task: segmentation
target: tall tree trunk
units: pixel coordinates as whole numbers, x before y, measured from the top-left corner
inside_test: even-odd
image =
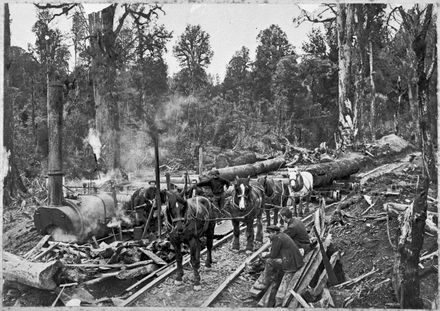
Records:
[[[418,92],[417,87],[414,89],[412,82],[411,81],[411,76],[408,81],[408,94],[410,109],[413,125],[416,129],[414,137],[414,143],[419,146],[419,137],[418,133],[420,132],[419,124],[418,105],[417,96],[418,98]],[[413,89],[415,92],[414,94]]]
[[[429,96],[429,80],[434,69],[435,59],[427,71],[425,67],[427,40],[427,35],[432,23],[432,16],[433,4],[428,4],[424,12],[424,18],[419,14],[416,18],[410,17],[401,6],[399,10],[402,16],[404,26],[408,32],[419,29],[415,35],[412,44],[412,48],[415,53],[417,61],[418,93],[418,102],[420,135],[422,148],[423,166],[422,189],[418,189],[418,193],[412,207],[408,209],[405,213],[398,246],[398,251],[394,268],[395,274],[395,289],[400,302],[401,308],[423,308],[423,303],[420,297],[420,281],[418,277],[418,266],[420,251],[423,245],[425,223],[427,208],[427,198],[430,182],[437,183],[437,178],[433,142],[428,112]],[[421,24],[413,25],[415,19]]]
[[[18,191],[27,192],[27,190],[22,181],[14,160],[14,142],[13,138],[14,134],[13,111],[13,103],[9,88],[9,76],[10,60],[9,56],[10,50],[10,17],[8,4],[4,4],[4,79],[3,83],[4,97],[4,103],[3,138],[4,150],[8,156],[8,170],[4,182],[3,203],[5,207],[11,203],[11,198],[17,195]]]
[[[114,52],[114,45],[117,34],[113,31],[114,19],[116,5],[111,5],[96,13],[89,14],[90,34],[91,32],[90,40],[93,53],[92,65],[93,79],[94,97],[96,113],[95,118],[96,128],[101,136],[102,144],[106,146],[102,152],[108,167],[114,173],[118,173],[120,166],[120,130],[118,104],[113,95],[115,87],[115,80],[116,74],[115,59],[117,56]]]
[[[414,202],[399,219],[401,224],[400,234],[398,242],[394,268],[393,283],[397,299],[400,301],[401,308],[408,309],[412,308],[419,309],[423,309],[423,303],[420,297],[420,283],[418,275],[418,267],[420,252],[422,248],[423,244],[427,205],[427,196],[429,184],[429,179],[424,179],[421,183],[421,187],[417,188],[418,194]]]
[[[373,48],[372,39],[370,35],[369,45],[370,63],[370,76],[371,92],[370,113],[370,117],[369,124],[372,142],[376,139],[375,132],[375,107],[376,93],[376,89],[374,79],[373,52]]]
[[[357,130],[355,127],[356,121],[353,106],[353,88],[352,90],[353,81],[351,72],[352,58],[353,24],[354,8],[354,4],[348,4],[338,3],[337,6],[338,10],[337,19],[338,55],[338,66],[339,70],[338,79],[338,96],[339,118],[338,129],[340,141],[339,142],[339,147],[343,150],[353,146]]]

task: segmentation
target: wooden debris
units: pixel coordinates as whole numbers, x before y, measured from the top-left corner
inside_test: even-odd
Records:
[[[439,253],[439,251],[437,250],[429,254],[425,255],[421,257],[420,256],[419,262],[423,262],[422,261],[430,259],[436,256],[438,257]]]
[[[141,252],[143,253],[153,260],[156,264],[161,265],[167,265],[167,263],[162,259],[158,256],[156,255],[152,252],[151,251],[140,248]]]
[[[300,303],[302,307],[306,308],[310,308],[310,307],[306,301],[302,298],[302,296],[297,293],[292,289],[291,288],[290,292],[296,300]]]
[[[120,271],[116,276],[119,279],[129,279],[137,277],[142,275],[149,274],[157,270],[157,265],[153,263],[144,266],[132,269]]]
[[[7,252],[3,252],[3,277],[5,280],[14,281],[23,284],[38,288],[51,290],[55,289],[57,285],[53,277],[63,265],[60,261],[56,260],[45,263],[38,263],[26,261],[22,258]]]
[[[379,269],[377,269],[373,268],[370,272],[364,274],[356,278],[342,283],[335,286],[335,288],[341,288],[345,286],[348,286],[353,285],[359,282],[365,278],[379,271]]]
[[[99,276],[95,278],[82,283],[84,285],[91,285],[99,282],[105,279],[118,275],[121,272],[117,271],[119,272],[113,272],[102,274]]]
[[[29,259],[34,255],[39,252],[44,245],[48,242],[51,237],[51,235],[45,235],[37,244],[37,245],[24,255],[24,259]]]
[[[327,283],[328,277],[326,270],[324,270],[321,274],[316,285],[315,286],[310,293],[314,296],[319,296],[322,292]],[[331,256],[330,261],[332,268],[334,268],[336,263],[340,258],[341,256],[339,252],[340,251],[337,251]]]
[[[65,287],[62,287],[60,291],[59,292],[59,293],[56,298],[53,302],[51,306],[54,307],[58,301],[61,296],[61,295],[63,292]]]
[[[54,248],[55,248],[56,244],[53,244],[51,245],[46,249],[42,252],[33,258],[33,260],[36,260],[42,257],[48,253]]]

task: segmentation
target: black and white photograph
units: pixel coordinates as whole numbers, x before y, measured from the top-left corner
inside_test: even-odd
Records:
[[[124,1],[31,2],[16,0],[1,4],[1,121],[2,223],[2,306],[8,309],[62,307],[169,309],[255,310],[259,308],[412,309],[439,309],[438,192],[438,56],[437,37],[439,4],[434,2],[348,1],[321,3],[314,1]]]

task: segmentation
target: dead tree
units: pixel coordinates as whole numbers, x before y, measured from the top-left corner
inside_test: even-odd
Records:
[[[13,117],[13,103],[11,94],[9,87],[9,76],[10,60],[9,56],[10,46],[10,17],[8,4],[4,4],[4,78],[3,82],[5,95],[4,98],[4,110],[3,137],[5,150],[8,154],[8,164],[9,168],[4,180],[4,190],[3,203],[5,207],[11,203],[11,198],[15,197],[20,192],[26,193],[27,190],[22,181],[17,168],[14,162],[14,143],[13,138],[14,134]]]
[[[408,13],[400,6],[399,11],[403,20],[403,26],[413,37],[412,48],[416,55],[417,61],[418,91],[418,101],[420,136],[422,144],[423,170],[420,187],[417,191],[417,195],[411,208],[408,208],[403,217],[394,268],[394,288],[402,308],[423,308],[423,303],[420,297],[420,281],[418,275],[418,267],[420,252],[423,245],[425,223],[427,212],[427,198],[430,182],[437,183],[437,179],[432,129],[428,113],[429,97],[429,81],[435,68],[436,57],[432,60],[430,65],[426,65],[428,40],[427,33],[432,26],[433,4],[429,4],[421,11],[417,4],[412,13]]]

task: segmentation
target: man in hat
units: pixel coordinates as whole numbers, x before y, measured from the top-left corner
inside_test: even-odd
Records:
[[[266,289],[271,283],[273,281],[280,283],[283,277],[284,273],[289,272],[295,273],[303,264],[303,258],[298,247],[292,239],[288,235],[283,232],[280,232],[280,228],[274,225],[266,227],[266,231],[269,235],[269,239],[271,240],[271,249],[265,264],[265,269],[263,272],[263,281],[256,284],[253,288],[260,289]]]
[[[211,172],[212,177],[209,179],[205,181],[200,182],[195,185],[198,187],[208,187],[212,190],[213,196],[212,202],[220,209],[224,209],[223,208],[225,200],[225,191],[224,186],[228,187],[230,186],[230,182],[220,177],[220,174],[218,170],[215,170]]]
[[[308,233],[304,224],[299,218],[293,217],[291,210],[287,207],[283,207],[280,212],[280,216],[284,221],[287,228],[283,232],[287,234],[296,244],[300,249],[303,249],[302,254],[306,253],[310,248],[310,239]]]

